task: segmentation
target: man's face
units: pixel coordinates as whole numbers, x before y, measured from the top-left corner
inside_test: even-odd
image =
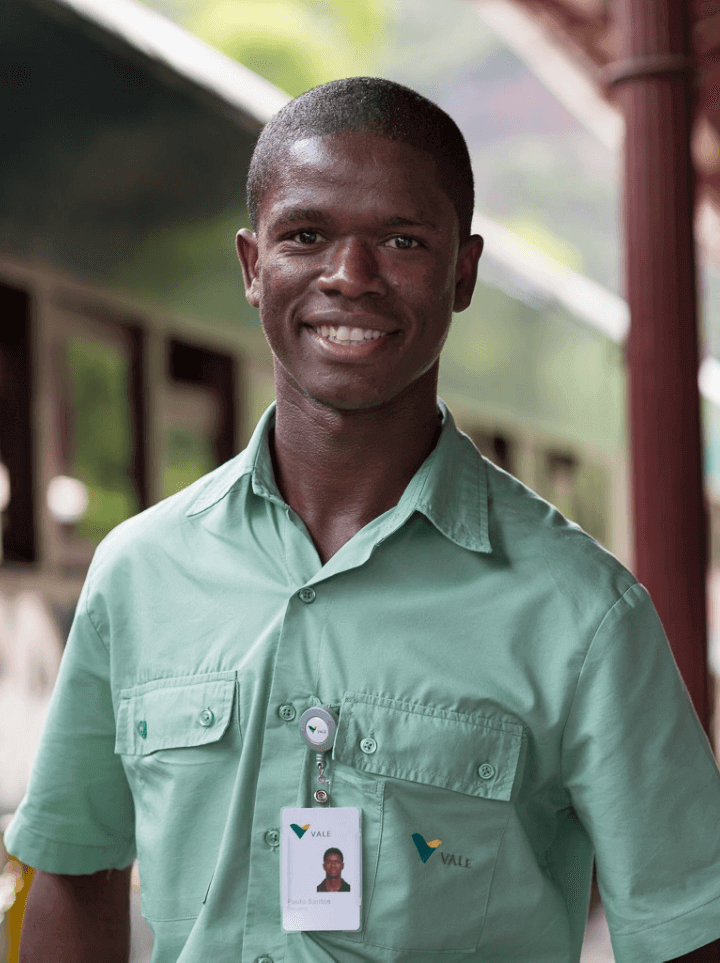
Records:
[[[435,376],[437,362],[448,332],[453,310],[462,310],[470,303],[482,241],[477,237],[459,247],[457,211],[436,180],[434,161],[429,154],[368,132],[353,132],[297,141],[279,162],[260,207],[257,236],[242,230],[237,240],[249,302],[260,309],[261,321],[275,360],[278,395],[287,387],[334,409],[355,410],[388,404],[424,376]]]
[[[336,854],[330,854],[324,858],[323,867],[327,877],[331,879],[336,879],[340,877],[344,867],[344,863],[340,855]]]

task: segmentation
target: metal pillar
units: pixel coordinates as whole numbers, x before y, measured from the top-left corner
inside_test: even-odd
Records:
[[[608,69],[608,82],[619,84],[618,99],[626,118],[625,173],[625,261],[627,292],[632,322],[628,345],[631,446],[636,573],[653,598],[669,638],[677,662],[704,728],[709,728],[706,603],[706,518],[704,509],[699,408],[696,279],[693,226],[693,173],[690,146],[693,106],[689,0],[615,0],[623,38],[623,59]]]

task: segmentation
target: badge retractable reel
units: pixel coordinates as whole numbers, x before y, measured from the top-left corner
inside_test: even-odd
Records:
[[[316,802],[323,805],[329,801],[329,793],[323,786],[327,781],[324,775],[325,767],[325,753],[331,749],[333,744],[338,720],[337,715],[330,708],[314,706],[305,711],[300,718],[299,726],[302,739],[316,754],[316,763],[318,771],[317,782],[321,785],[313,794]]]

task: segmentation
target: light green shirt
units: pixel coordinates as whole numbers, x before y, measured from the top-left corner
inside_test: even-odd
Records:
[[[658,963],[720,937],[720,776],[646,592],[612,556],[516,480],[483,459],[445,411],[441,439],[393,509],[371,522],[322,566],[305,527],[276,491],[266,437],[275,411],[268,410],[245,452],[184,491],[118,527],[98,549],[82,593],[26,799],[5,836],[9,851],[31,865],[56,873],[89,873],[139,860],[143,911],[156,933],[153,963],[428,963],[574,963],[580,956],[593,855],[618,963]],[[362,809],[362,928],[358,933],[283,933],[280,922],[278,831],[282,806],[311,806],[315,757],[300,741],[298,717],[314,703],[339,710],[337,738],[328,770],[333,804]],[[442,842],[424,863],[412,835]]]

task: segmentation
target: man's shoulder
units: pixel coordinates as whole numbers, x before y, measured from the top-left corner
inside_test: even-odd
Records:
[[[536,571],[546,571],[556,584],[561,593],[576,605],[584,607],[590,597],[601,605],[612,606],[637,580],[614,555],[558,509],[516,478],[486,460],[491,539],[494,554],[504,555],[509,563],[520,571],[531,567]]]
[[[170,551],[182,544],[187,526],[194,524],[195,516],[221,499],[243,477],[244,451],[184,488],[121,523],[110,532],[97,548],[92,568],[95,575],[128,557],[150,550]]]

